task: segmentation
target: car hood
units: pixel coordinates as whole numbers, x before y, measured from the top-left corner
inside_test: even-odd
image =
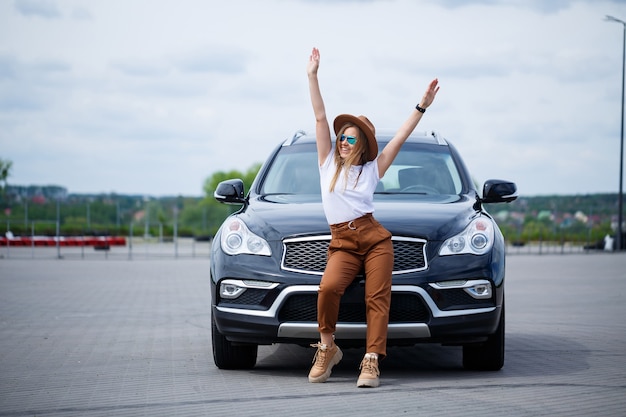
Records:
[[[459,232],[476,212],[473,208],[473,200],[463,196],[443,196],[429,197],[417,200],[387,201],[375,201],[374,217],[395,236],[409,236],[435,240],[443,239],[448,235]],[[323,211],[321,202],[288,203],[284,198],[255,197],[240,215],[252,231],[263,236],[269,240],[281,240],[287,237],[327,234],[331,233]]]

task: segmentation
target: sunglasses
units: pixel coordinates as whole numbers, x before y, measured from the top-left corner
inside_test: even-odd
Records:
[[[340,140],[342,143],[345,139],[350,145],[354,145],[357,141],[357,137],[353,136],[347,136],[343,134],[340,136]]]

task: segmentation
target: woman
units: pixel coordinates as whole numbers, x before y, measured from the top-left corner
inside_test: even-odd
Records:
[[[433,101],[439,89],[437,78],[431,82],[420,102],[392,139],[379,154],[374,125],[364,116],[340,115],[333,122],[336,139],[333,145],[317,76],[320,59],[319,49],[313,48],[307,67],[311,100],[316,120],[316,137],[324,211],[331,230],[331,241],[329,246],[327,264],[318,292],[318,326],[320,334],[320,342],[311,346],[317,348],[309,376],[309,382],[326,382],[333,368],[344,356],[334,341],[334,336],[341,296],[362,268],[365,272],[365,294],[367,325],[366,353],[360,367],[361,372],[357,382],[357,387],[377,387],[379,383],[378,361],[386,356],[387,329],[391,296],[391,282],[394,256],[390,233],[373,218],[373,194],[380,179],[385,173],[398,153],[402,145],[415,128],[425,111]]]

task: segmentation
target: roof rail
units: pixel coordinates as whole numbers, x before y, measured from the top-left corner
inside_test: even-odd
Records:
[[[427,135],[434,137],[436,140],[438,145],[447,145],[447,140],[446,142],[445,138],[441,137],[438,132],[434,131],[429,131],[431,132],[427,132]]]
[[[303,130],[297,130],[292,137],[286,140],[285,141],[282,146],[289,146],[296,142],[299,138],[306,135],[306,132]]]

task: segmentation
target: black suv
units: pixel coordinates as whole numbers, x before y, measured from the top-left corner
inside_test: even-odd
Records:
[[[484,203],[510,202],[516,198],[516,185],[508,181],[492,180],[485,182],[481,196],[455,147],[434,131],[410,136],[380,182],[374,197],[376,218],[391,232],[395,255],[388,339],[389,346],[430,342],[463,346],[463,367],[477,370],[499,370],[504,362],[505,311],[504,292],[505,264],[505,243],[497,224],[483,208]],[[211,252],[212,344],[215,364],[222,369],[250,369],[256,364],[258,345],[284,343],[307,345],[318,340],[316,308],[318,286],[325,267],[330,231],[322,209],[315,138],[299,132],[278,146],[259,171],[247,195],[240,179],[227,180],[218,185],[213,196],[220,202],[243,206],[225,220],[215,237]],[[349,287],[342,298],[336,332],[337,343],[343,347],[364,346],[366,326],[363,281],[368,278],[361,273]],[[377,136],[381,150],[391,138],[390,134]]]

